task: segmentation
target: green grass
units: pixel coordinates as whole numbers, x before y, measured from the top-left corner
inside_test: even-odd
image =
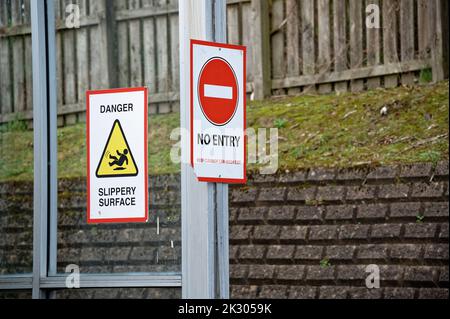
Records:
[[[432,69],[430,68],[422,70],[421,71],[419,77],[419,82],[423,84],[432,82]]]
[[[250,104],[248,126],[253,127],[269,127],[276,119],[283,119],[288,122],[284,127],[279,129],[279,134],[282,139],[279,146],[280,163],[282,169],[294,169],[318,166],[329,167],[346,167],[358,165],[371,165],[437,161],[448,158],[448,137],[435,138],[448,133],[449,116],[448,81],[434,85],[418,86],[410,88],[380,89],[358,94],[348,93],[340,95],[314,96],[305,96],[260,102]],[[388,116],[381,116],[379,112],[384,106],[388,106]]]
[[[339,95],[301,96],[248,102],[248,127],[257,128],[278,128],[280,137],[279,146],[279,164],[281,170],[293,170],[312,167],[349,167],[363,165],[380,165],[398,163],[435,162],[448,158],[448,131],[449,117],[448,82],[442,82],[438,84],[418,86],[410,88],[382,89],[356,94],[348,93]],[[20,124],[15,123],[7,127],[3,126],[0,130],[0,181],[9,180],[26,180],[32,178],[33,149],[33,132],[24,130]],[[179,124],[179,113],[165,115],[151,115],[149,123],[149,174],[175,173],[179,171],[179,164],[173,164],[170,159],[170,148],[177,142],[170,139],[170,134]],[[59,178],[86,176],[85,124],[79,124],[58,129],[58,166]],[[388,106],[388,116],[381,116],[379,112],[383,106]],[[250,164],[248,169],[255,172],[258,168],[258,164]]]

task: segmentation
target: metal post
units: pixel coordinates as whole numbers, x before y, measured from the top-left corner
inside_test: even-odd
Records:
[[[33,116],[34,138],[34,199],[33,232],[33,269],[32,298],[45,298],[45,294],[41,287],[41,279],[48,275],[48,243],[49,215],[51,211],[56,215],[56,185],[57,172],[56,165],[56,96],[55,57],[54,50],[55,46],[54,37],[55,28],[54,23],[54,13],[53,0],[31,1],[32,47],[33,75]],[[56,244],[53,251],[56,255]],[[56,230],[55,225],[51,226]]]
[[[216,204],[215,208],[216,222],[216,256],[217,260],[216,275],[216,281],[217,285],[216,290],[216,297],[222,299],[229,299],[229,222],[228,199],[228,184],[216,184]],[[226,27],[226,0],[215,0],[213,3],[213,10],[214,14],[213,25],[214,31],[212,40],[215,42],[226,43],[227,38]]]
[[[218,264],[216,272],[218,279],[217,298],[224,299],[229,299],[229,222],[228,199],[228,184],[217,184],[217,250],[217,256]]]
[[[43,292],[40,288],[40,278],[45,276],[47,271],[46,266],[46,256],[47,248],[46,244],[47,236],[47,224],[46,215],[48,204],[48,190],[47,186],[48,176],[48,153],[46,153],[48,132],[47,127],[47,92],[46,85],[47,81],[46,54],[46,1],[31,1],[32,42],[33,78],[33,116],[34,138],[34,192],[33,247],[33,285],[32,298],[37,299],[43,297]]]
[[[226,0],[221,0],[179,0],[180,28],[180,121],[182,132],[182,154],[181,179],[182,201],[182,294],[183,298],[229,298],[229,290],[228,231],[228,184],[205,183],[198,182],[189,161],[190,142],[189,138],[190,68],[190,39],[200,39],[219,42],[226,42]]]
[[[48,275],[57,275],[57,219],[58,184],[57,181],[58,177],[57,160],[57,93],[56,70],[56,36],[54,0],[47,0],[47,53],[48,59],[47,63],[48,67],[48,116],[49,144],[48,148],[49,160],[49,224],[50,229],[49,234],[49,248]]]

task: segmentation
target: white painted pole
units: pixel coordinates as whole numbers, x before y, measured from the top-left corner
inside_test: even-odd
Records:
[[[229,221],[228,198],[228,184],[216,184],[216,191],[215,195],[216,203],[216,248],[216,297],[222,299],[229,299]],[[226,43],[227,38],[226,27],[226,0],[215,0],[212,8],[214,17],[213,30],[214,28],[213,41],[222,43]]]
[[[190,90],[190,49],[189,42],[191,38],[205,39],[207,30],[206,15],[208,1],[200,0],[179,0],[180,51],[180,123],[182,135],[182,161],[181,165],[182,219],[182,297],[195,299],[202,298],[214,298],[214,263],[211,263],[211,245],[207,245],[213,241],[209,231],[212,217],[208,213],[208,185],[197,181],[193,169],[189,163],[190,140],[188,132],[190,120],[189,116]]]
[[[226,41],[225,13],[226,9],[226,0],[179,0],[180,49],[180,123],[182,134],[182,158],[181,171],[182,213],[182,297],[191,299],[210,298],[229,298],[228,261],[228,186],[223,184],[205,183],[198,182],[193,170],[189,163],[190,153],[189,125],[190,81],[190,39],[195,39],[222,42]]]

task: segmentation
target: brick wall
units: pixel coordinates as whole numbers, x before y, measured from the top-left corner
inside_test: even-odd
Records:
[[[232,296],[238,298],[431,298],[448,298],[448,293],[449,223],[448,200],[448,162],[443,162],[434,167],[430,164],[396,167],[383,167],[371,170],[358,169],[346,170],[319,169],[273,176],[254,176],[245,188],[232,187],[230,219],[231,226],[230,271]],[[377,264],[380,270],[381,288],[372,290],[366,289],[365,280],[368,275],[364,270],[368,264]]]
[[[231,295],[235,298],[448,298],[448,239],[449,233],[448,190],[448,162],[442,162],[437,165],[427,164],[404,166],[340,170],[319,169],[266,176],[252,175],[246,187],[232,186],[230,190],[230,264]],[[85,214],[85,184],[83,180],[64,180],[59,183],[58,266],[61,272],[68,263],[80,264],[82,272],[167,271],[179,271],[181,262],[180,239],[180,197],[178,176],[150,177],[150,222],[146,224],[101,225],[87,226]],[[0,183],[0,273],[31,271],[32,184],[27,183]],[[179,290],[132,289],[128,291],[83,290],[75,292],[60,292],[58,297],[105,297],[105,292],[110,297],[179,297]],[[365,287],[366,267],[369,263],[379,265],[382,288],[370,290]],[[159,219],[159,232],[156,226]]]
[[[84,273],[137,272],[176,272],[181,270],[180,193],[180,181],[178,175],[149,177],[150,198],[149,223],[143,224],[116,224],[88,225],[86,221],[86,182],[82,179],[60,180],[58,187],[58,272],[64,272],[67,265],[75,264],[80,266],[80,271]],[[0,274],[32,272],[32,247],[33,187],[32,183],[16,182],[0,184]]]

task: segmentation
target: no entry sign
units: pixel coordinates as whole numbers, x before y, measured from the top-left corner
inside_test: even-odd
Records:
[[[198,180],[208,182],[233,183],[246,183],[246,163],[245,159],[246,151],[245,135],[246,123],[246,93],[245,89],[246,69],[246,48],[242,46],[229,45],[195,40],[191,40],[191,107],[190,111],[191,125],[191,163]]]
[[[214,125],[219,126],[226,125],[233,117],[238,107],[238,85],[236,76],[233,69],[225,59],[217,57],[214,57],[206,62],[200,73],[198,87],[199,104],[202,111],[207,119]]]
[[[87,219],[89,223],[147,222],[148,216],[147,139],[147,88],[134,88],[132,89],[119,89],[87,92],[87,187],[88,199],[87,208],[88,214]]]

